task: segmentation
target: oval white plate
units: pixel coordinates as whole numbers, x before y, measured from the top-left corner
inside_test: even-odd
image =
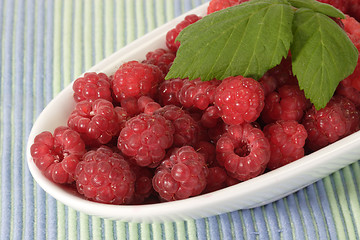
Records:
[[[360,131],[316,152],[283,167],[242,183],[211,193],[191,198],[185,200],[147,205],[125,206],[110,205],[97,203],[86,200],[72,189],[52,183],[36,167],[30,155],[30,148],[36,135],[45,130],[52,131],[60,125],[66,125],[67,119],[75,104],[72,95],[72,85],[69,85],[51,101],[39,116],[34,124],[29,137],[27,147],[27,163],[32,174],[37,183],[49,194],[69,207],[87,214],[117,220],[139,222],[158,222],[182,220],[192,218],[199,218],[247,208],[251,208],[263,205],[279,199],[296,191],[360,159]],[[165,38],[166,32],[182,21],[185,15],[192,14],[205,15],[208,4],[205,4],[175,19],[133,42],[88,70],[110,74],[114,73],[122,63],[131,60],[143,60],[146,53],[160,47],[165,47]]]

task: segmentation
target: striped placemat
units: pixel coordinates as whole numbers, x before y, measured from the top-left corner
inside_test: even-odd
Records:
[[[359,162],[355,163],[310,186],[276,202],[258,208],[238,211],[202,219],[185,221],[148,224],[107,220],[83,214],[65,206],[44,192],[34,181],[26,165],[25,152],[27,137],[36,118],[50,100],[76,77],[107,56],[139,37],[179,15],[202,4],[207,0],[66,0],[0,0],[0,104],[0,173],[0,201],[1,239],[360,239],[360,205],[359,201],[360,171]]]

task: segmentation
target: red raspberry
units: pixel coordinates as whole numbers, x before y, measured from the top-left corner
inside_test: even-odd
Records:
[[[360,106],[360,91],[359,91],[350,85],[348,85],[345,81],[341,81],[336,90],[336,94],[339,95],[341,95],[347,98],[353,102],[358,109]]]
[[[266,123],[270,123],[274,122],[278,120],[291,120],[300,121],[302,118],[304,113],[310,106],[310,102],[306,98],[304,92],[300,90],[298,85],[284,85],[277,90],[267,95],[265,99],[265,105],[261,115],[262,120]]]
[[[159,101],[161,105],[168,105],[173,104],[171,105],[181,106],[181,105],[178,98],[178,93],[181,89],[183,87],[184,83],[187,80],[177,78],[176,79],[172,79],[164,81],[160,84],[159,89]]]
[[[130,61],[121,65],[114,75],[112,82],[112,88],[116,102],[120,102],[124,99],[131,97],[139,98],[141,96],[145,95],[154,98],[157,94],[158,85],[163,81],[164,76],[161,70],[157,66],[150,64],[144,63],[140,63],[136,61]]]
[[[217,106],[220,111],[221,116],[223,120],[226,124],[232,125],[241,124],[244,122],[253,122],[259,117],[262,110],[264,106],[264,90],[259,82],[251,78],[245,78],[241,76],[234,77],[229,77],[223,80],[221,84],[217,88],[215,94],[215,106]]]
[[[269,124],[265,126],[263,131],[270,143],[271,151],[271,155],[269,163],[267,164],[267,168],[271,170],[278,168],[296,160],[304,156],[304,149],[305,141],[307,137],[307,132],[302,124],[300,124],[296,121],[292,120],[280,120],[273,123]]]
[[[103,99],[98,99],[93,102],[85,101],[80,102],[76,104],[75,108],[71,114],[68,119],[68,126],[76,131],[81,134],[82,137],[87,145],[94,146],[109,143],[114,136],[117,136],[120,130],[120,126],[123,125],[127,118],[126,111],[118,107],[114,107],[111,102]]]
[[[201,117],[201,119],[200,121],[203,126],[207,128],[212,128],[216,127],[221,117],[220,112],[218,108],[214,106],[209,106],[204,112]]]
[[[309,149],[315,151],[332,143],[348,135],[353,131],[359,127],[355,125],[359,116],[355,117],[358,113],[355,109],[355,105],[349,101],[345,102],[345,98],[341,99],[340,100],[341,96],[334,96],[329,102],[323,109],[317,110],[313,107],[306,112],[303,119],[302,123],[307,131],[308,133],[308,137],[306,145]]]
[[[153,186],[156,192],[158,192],[161,198],[168,201],[184,199],[201,194],[205,188],[208,171],[203,155],[197,152],[190,146],[184,146],[173,151],[171,156],[163,161],[160,166],[156,170],[153,180]]]
[[[185,80],[183,85],[178,95],[179,102],[186,108],[194,107],[203,110],[205,109],[214,102],[214,94],[217,87],[222,82],[218,80],[205,81],[201,81],[201,79],[196,79],[191,81]]]
[[[345,117],[346,121],[346,132],[344,136],[343,137],[347,136],[359,130],[360,126],[360,110],[357,109],[355,104],[350,100],[342,96],[335,95],[333,98],[334,102],[339,105]]]
[[[348,14],[359,21],[360,21],[360,2],[357,0],[343,0],[342,2],[345,6],[347,3],[347,10],[345,11],[344,12]]]
[[[76,102],[79,102],[84,100],[93,101],[97,99],[104,99],[112,102],[111,87],[109,78],[106,74],[102,73],[88,72],[90,73],[85,73],[83,77],[79,77],[79,78],[75,80],[72,87],[74,92],[73,96]]]
[[[172,146],[173,142],[174,127],[171,122],[162,116],[158,115],[150,115],[143,113],[130,119],[126,122],[125,126],[121,131],[118,140],[118,147],[122,152],[124,154],[135,159],[136,163],[140,166],[146,166],[154,168],[162,161],[165,156],[165,150]]]
[[[146,56],[146,60],[142,61],[145,63],[152,64],[158,66],[166,76],[176,56],[174,52],[160,48],[159,48],[155,50],[147,53]]]
[[[341,20],[344,24],[344,28],[348,36],[355,46],[359,52],[359,57],[360,55],[360,23],[352,17],[346,16],[346,18]],[[353,87],[359,91],[360,91],[360,56],[358,59],[357,65],[353,73],[345,79],[342,81],[345,85]]]
[[[184,28],[197,21],[201,19],[201,17],[194,14],[193,14],[186,16],[183,21],[176,25],[176,27],[167,32],[166,37],[166,45],[171,51],[176,52],[178,49],[180,45],[180,42],[178,41],[175,42],[176,39],[179,34]]]
[[[138,99],[138,107],[140,111],[145,113],[151,115],[157,110],[161,108],[160,104],[156,102],[152,99],[151,98],[146,96],[143,96]]]
[[[152,179],[154,175],[154,170],[146,167],[141,167],[130,161],[130,166],[136,177],[135,186],[134,197],[132,201],[132,204],[140,204],[144,203],[147,198],[149,198],[154,191],[152,184]]]
[[[76,184],[78,192],[87,198],[96,202],[116,204],[128,204],[132,201],[134,194],[135,175],[130,166],[123,156],[114,152],[109,147],[102,146],[97,149],[89,151],[83,156],[83,160],[76,166]]]
[[[270,158],[271,153],[270,150],[270,145],[263,132],[259,129],[252,126],[251,124],[246,123],[241,125],[233,125],[228,128],[226,133],[221,136],[216,145],[217,160],[221,166],[224,166],[229,175],[241,181],[244,181],[255,177],[263,173]]]
[[[154,112],[155,115],[160,115],[171,121],[175,129],[173,146],[180,147],[186,145],[192,145],[198,142],[199,136],[198,137],[199,132],[199,128],[198,124],[189,114],[179,107],[172,105],[167,105],[159,109]]]
[[[217,11],[230,7],[238,5],[243,2],[247,2],[249,0],[211,0],[207,9],[207,14],[210,14]]]
[[[71,183],[74,181],[75,169],[80,160],[81,156],[85,153],[85,145],[79,134],[67,127],[62,126],[55,129],[53,134],[47,131],[42,132],[36,136],[30,150],[34,162],[39,169],[47,178],[56,183]]]
[[[225,169],[222,167],[217,166],[213,167],[209,167],[208,171],[207,182],[206,189],[205,187],[204,193],[207,193],[222,189],[223,188],[227,187],[226,181],[228,177],[228,176]]]

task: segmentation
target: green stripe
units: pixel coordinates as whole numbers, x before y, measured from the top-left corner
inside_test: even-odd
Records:
[[[346,194],[344,190],[344,187],[342,179],[341,180],[341,175],[340,171],[335,173],[334,174],[334,178],[336,189],[337,194],[339,198],[340,207],[343,214],[344,219],[346,228],[346,230],[350,239],[355,239],[356,237],[354,226],[351,218],[351,214],[349,210],[349,206],[346,198]]]
[[[108,240],[113,240],[114,238],[114,226],[113,224],[114,222],[110,220],[106,219],[104,221],[105,231],[104,238]]]
[[[93,16],[95,20],[94,22],[94,26],[95,32],[92,33],[92,36],[95,40],[95,63],[97,63],[103,59],[104,58],[103,49],[103,34],[101,34],[106,31],[105,28],[103,32],[102,28],[104,23],[103,19],[103,5],[102,1],[98,0],[95,0],[94,11],[94,16]]]
[[[342,218],[340,212],[340,211],[333,187],[331,181],[331,177],[329,176],[322,179],[324,180],[324,184],[329,202],[331,210],[332,210],[332,214],[336,228],[336,231],[339,239],[345,239],[346,237],[345,230],[343,225]],[[334,176],[334,174],[330,175],[333,176]]]
[[[188,236],[189,240],[194,239],[194,240],[197,239],[196,224],[195,220],[189,220],[187,221],[186,221]]]
[[[165,239],[168,240],[173,240],[174,238],[174,227],[172,222],[166,222],[162,225],[164,225]]]
[[[53,93],[54,97],[57,93],[59,93],[61,89],[61,39],[62,37],[61,28],[62,20],[61,22],[62,15],[61,17],[62,1],[60,0],[56,0],[54,6],[55,11],[54,12],[54,42],[53,47],[54,45],[53,52],[54,50],[53,57]]]
[[[89,216],[84,213],[81,213],[80,211],[80,239],[88,239],[90,238],[89,233]]]
[[[72,80],[72,76],[71,71],[73,66],[71,62],[72,57],[71,53],[72,47],[72,15],[73,9],[72,4],[72,0],[64,0],[64,4],[63,25],[63,44],[62,48],[63,56],[62,62],[63,68],[63,79],[64,87],[68,85]]]
[[[116,24],[116,48],[119,49],[125,46],[125,16],[125,3],[124,1],[126,0],[120,0],[116,2],[116,16],[119,16],[115,18]]]
[[[128,224],[129,234],[129,238],[130,240],[134,240],[139,238],[139,232],[138,225],[137,223],[129,222]]]
[[[314,184],[314,188],[316,196],[316,199],[320,209],[322,217],[322,221],[325,223],[326,223],[326,219],[323,207],[323,204],[321,202],[317,184]],[[330,238],[328,226],[327,224],[323,224],[323,225],[325,228],[327,239],[329,239]]]
[[[165,12],[164,6],[164,2],[160,0],[156,0],[156,14],[157,26],[161,26],[162,25],[166,22],[166,18],[169,19],[172,19],[172,16],[174,16],[170,14],[174,12],[173,11],[169,12],[169,8],[173,8],[172,4],[171,3],[170,5],[168,0],[166,6],[167,8]],[[171,17],[170,18],[168,17],[168,13]]]
[[[343,169],[344,177],[345,182],[347,190],[347,195],[349,199],[350,209],[352,213],[360,213],[360,207],[355,184],[354,179],[357,177],[352,175],[351,168],[352,166],[357,165],[357,163],[346,167]],[[353,223],[355,227],[354,231],[357,231],[357,237],[359,237],[360,218],[360,214],[352,214],[353,221],[351,222]]]
[[[141,239],[150,239],[151,235],[151,232],[150,225],[146,223],[140,223],[140,235]]]
[[[155,21],[156,15],[155,17],[154,5],[153,1],[146,1],[145,3],[146,15],[147,31],[149,32],[154,29],[155,29],[156,26]]]
[[[82,6],[84,9],[83,25],[84,37],[83,41],[84,53],[84,65],[85,71],[90,68],[93,64],[92,51],[92,21],[93,15],[92,10],[92,6],[91,4],[87,4],[88,2],[87,0],[83,0],[83,2]]]
[[[153,234],[152,239],[156,240],[161,239],[163,239],[162,234],[162,228],[160,223],[153,223],[151,224],[152,234]]]
[[[142,2],[142,0],[136,0],[135,4],[136,8],[135,7],[136,13],[135,12],[136,16],[135,15],[137,29],[136,36],[138,38],[144,35],[145,33],[146,19],[145,21],[144,14],[144,5]]]
[[[261,209],[263,217],[265,222],[266,228],[267,228],[269,233],[268,232],[268,236],[269,240],[270,240],[274,239],[272,238],[273,234],[272,234],[270,226],[266,212],[265,207],[266,206],[262,206]],[[234,228],[234,224],[232,220],[231,215],[229,215],[230,221],[232,228],[232,236],[235,237],[235,233],[233,229]]]
[[[84,64],[82,60],[83,51],[82,46],[83,40],[82,33],[83,25],[82,27],[83,13],[83,9],[82,2],[80,1],[75,1],[74,12],[74,22],[73,39],[73,50],[74,52],[73,57],[74,61],[73,62],[74,72],[74,76],[77,77],[84,71],[83,68],[83,64]]]
[[[68,211],[68,225],[67,223],[68,234],[67,238],[70,239],[76,239],[77,237],[77,231],[78,227],[77,222],[77,213],[74,209],[67,207]]]
[[[112,1],[106,1],[105,4],[105,22],[103,26],[104,27],[103,31],[105,32],[105,57],[111,55],[114,51],[115,53],[114,42],[115,42],[114,35],[114,19],[117,19],[115,18],[114,17],[114,2]]]
[[[116,221],[116,227],[117,239],[126,239],[126,233],[125,226],[125,222],[120,221]]]
[[[98,217],[93,216],[91,217],[92,229],[92,238],[95,239],[101,239],[102,237],[101,230],[102,228],[101,223],[101,219]]]
[[[135,19],[134,14],[134,7],[133,0],[126,0],[126,39],[126,44],[128,44],[134,40],[135,40],[136,37],[135,32],[135,28],[136,26],[134,20]]]
[[[176,223],[175,221],[176,229],[177,239],[186,239],[185,223],[184,221],[177,221]]]
[[[65,222],[65,206],[61,203],[58,200],[57,205],[57,227],[58,231],[57,232],[58,236],[58,240],[65,239],[66,239],[66,235],[65,231],[66,227]]]

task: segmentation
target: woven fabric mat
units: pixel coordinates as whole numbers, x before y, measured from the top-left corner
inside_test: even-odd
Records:
[[[43,191],[34,181],[28,169],[25,156],[27,137],[36,118],[50,100],[73,80],[93,65],[117,50],[155,28],[180,15],[206,2],[199,0],[64,0],[0,0],[0,136],[0,169],[1,173],[0,184],[1,193],[0,198],[1,239],[359,239],[360,223],[360,205],[359,200],[360,168],[357,162],[285,198],[264,206],[247,210],[241,210],[197,220],[148,224],[106,220],[75,211],[59,202]]]

